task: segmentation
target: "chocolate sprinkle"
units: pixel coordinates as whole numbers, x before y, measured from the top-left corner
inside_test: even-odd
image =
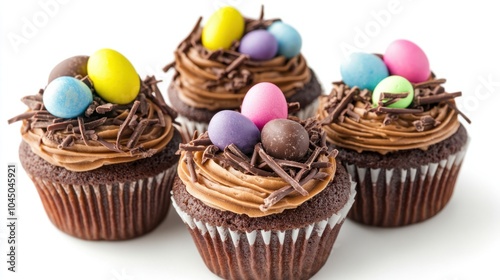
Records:
[[[110,103],[108,103],[106,104],[97,106],[95,109],[95,111],[99,114],[104,114],[113,110],[114,105]]]
[[[68,135],[58,147],[59,149],[63,149],[72,146],[74,144],[75,138],[73,135]]]
[[[336,107],[335,105],[333,110],[330,115],[321,122],[323,123],[330,123],[334,120],[338,118],[341,113],[348,105],[353,99],[356,92],[356,91],[360,89],[356,86],[352,88],[351,88],[345,96],[346,97],[342,98],[337,106]]]
[[[378,107],[373,110],[376,112],[388,113],[397,114],[411,114],[424,112],[422,107],[418,108],[396,108],[382,107]]]

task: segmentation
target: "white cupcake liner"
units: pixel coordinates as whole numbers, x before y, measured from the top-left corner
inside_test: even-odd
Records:
[[[315,100],[308,105],[306,107],[302,108],[297,112],[292,115],[294,115],[303,120],[307,119],[307,118],[316,116],[318,105],[319,107],[319,98],[316,98]]]
[[[212,272],[225,279],[303,279],[311,277],[323,266],[329,255],[339,231],[354,201],[356,184],[352,182],[348,201],[341,210],[324,220],[299,228],[280,231],[276,230],[254,230],[249,232],[234,230],[221,226],[217,226],[196,219],[180,209],[172,197],[172,204],[183,221],[189,228],[190,232],[205,263]]]
[[[460,168],[466,153],[469,140],[460,151],[441,160],[409,169],[395,168],[390,169],[380,168],[369,168],[359,167],[352,164],[345,164],[346,168],[353,179],[357,184],[357,198],[349,214],[349,218],[364,224],[385,227],[394,227],[407,225],[423,221],[437,214],[448,202],[453,192]]]
[[[189,142],[192,138],[194,131],[198,131],[199,135],[200,134],[208,130],[208,122],[199,122],[191,120],[184,116],[180,115],[178,115],[176,119],[176,120],[180,125],[179,129],[181,133],[183,138],[183,142]]]
[[[177,163],[166,170],[154,176],[130,182],[95,185],[77,185],[58,183],[30,176],[36,187],[48,216],[53,224],[62,231],[75,237],[90,240],[121,240],[128,239],[142,235],[154,229],[165,217],[168,211],[170,203],[170,191],[177,168]]]

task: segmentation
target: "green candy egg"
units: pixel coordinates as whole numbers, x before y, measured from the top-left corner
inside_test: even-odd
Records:
[[[402,98],[396,102],[384,107],[397,108],[407,108],[412,102],[414,98],[414,90],[412,84],[405,78],[401,76],[394,75],[385,78],[378,83],[373,92],[372,97],[372,103],[374,107],[377,107],[381,97],[382,93],[391,93],[395,94],[402,93],[409,93],[406,97]],[[387,102],[390,99],[384,98],[383,102]]]
[[[87,71],[89,76],[98,95],[108,102],[119,104],[127,104],[133,101],[138,95],[140,88],[140,77],[131,63],[127,58],[117,51],[110,49],[101,49],[90,56],[87,65]]]
[[[226,6],[228,7],[223,7],[216,11],[208,20],[203,28],[201,40],[204,47],[210,50],[224,49],[228,49],[235,40],[240,40],[243,35],[245,23],[244,18],[239,11],[232,7]]]

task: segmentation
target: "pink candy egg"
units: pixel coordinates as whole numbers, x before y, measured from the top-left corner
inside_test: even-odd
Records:
[[[241,109],[241,113],[252,121],[261,130],[266,123],[274,119],[286,119],[288,115],[288,106],[283,93],[280,88],[273,84],[268,82],[262,82],[255,85],[249,89],[242,103]]]
[[[401,39],[395,41],[390,44],[383,55],[383,59],[391,75],[398,75],[403,77],[413,83],[417,83],[425,81],[430,77],[430,68],[429,61],[426,55],[420,47],[410,41]]]

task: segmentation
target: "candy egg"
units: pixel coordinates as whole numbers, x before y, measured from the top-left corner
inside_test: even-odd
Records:
[[[280,21],[276,21],[268,27],[268,31],[277,39],[278,43],[278,55],[282,55],[287,58],[291,58],[299,54],[301,49],[302,42],[301,37],[297,30],[291,26],[287,24]]]
[[[421,48],[412,42],[407,40],[396,40],[389,45],[383,57],[383,59],[388,68],[391,75],[398,75],[404,77],[413,83],[417,83],[425,81],[430,77],[430,67],[428,58]]]
[[[210,121],[208,127],[208,134],[212,143],[222,150],[230,144],[234,144],[244,153],[251,153],[258,142],[260,138],[260,131],[254,123],[246,117],[236,111],[224,110],[215,114]]]
[[[214,13],[210,17],[203,28],[201,38],[203,46],[209,50],[228,49],[234,41],[239,40],[243,35],[245,22],[243,17],[238,10],[232,7],[222,7]]]
[[[75,76],[79,75],[83,77],[87,76],[87,63],[90,56],[81,55],[79,56],[74,56],[66,59],[57,64],[51,71],[49,75],[48,82],[49,84],[53,80],[58,77],[65,76],[75,77]]]
[[[286,119],[288,115],[288,107],[287,102],[280,88],[273,84],[268,82],[261,82],[251,87],[245,96],[241,108],[241,113],[252,121],[257,126],[259,130],[263,128],[266,123],[274,119]]]
[[[380,81],[388,76],[388,70],[382,59],[376,55],[367,53],[352,53],[346,61],[341,64],[340,70],[344,83],[351,87],[357,86],[362,89],[367,89],[372,91]]]
[[[401,76],[394,75],[386,78],[381,81],[375,88],[373,92],[372,98],[372,102],[374,107],[378,106],[380,99],[382,93],[391,93],[395,94],[402,93],[409,93],[406,97],[402,98],[394,103],[388,105],[383,107],[398,108],[406,108],[412,103],[414,96],[414,90],[412,84],[405,78]],[[386,96],[383,101],[387,103],[388,99]]]
[[[288,160],[299,160],[305,156],[309,147],[309,136],[305,128],[297,122],[287,119],[276,119],[267,123],[262,130],[261,134],[262,144],[265,151],[270,155],[276,158]]]
[[[265,30],[254,30],[244,35],[241,40],[239,48],[239,52],[249,55],[251,59],[256,60],[268,60],[274,57],[278,50],[278,43],[276,39],[272,34]]]
[[[46,109],[53,115],[60,118],[73,118],[83,114],[93,100],[92,93],[89,87],[81,81],[72,77],[64,76],[62,77],[58,77],[48,84],[43,93],[43,102]]]
[[[138,95],[140,88],[140,78],[130,61],[120,53],[111,49],[101,49],[90,56],[87,67],[88,75],[92,82],[95,90],[100,97],[109,102],[119,104],[127,104],[133,101]]]

